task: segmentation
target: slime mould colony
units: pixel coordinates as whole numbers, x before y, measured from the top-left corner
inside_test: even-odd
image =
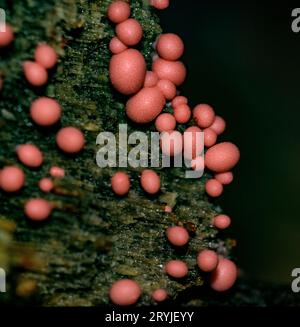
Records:
[[[39,0],[16,1],[0,1],[0,7],[6,10],[8,20],[5,31],[0,33],[1,112],[0,183],[1,214],[0,219],[0,232],[8,235],[4,227],[13,224],[8,237],[0,238],[0,267],[4,265],[10,275],[6,300],[11,301],[18,297],[42,305],[69,306],[113,303],[122,305],[155,303],[174,298],[184,289],[202,285],[209,271],[208,283],[217,291],[225,291],[233,285],[237,274],[236,266],[228,257],[234,242],[218,238],[218,229],[226,229],[230,224],[230,218],[207,198],[219,196],[233,178],[231,171],[239,159],[239,151],[230,141],[216,144],[217,136],[225,130],[225,123],[208,104],[199,104],[191,111],[186,97],[177,95],[177,87],[184,81],[186,73],[184,64],[179,60],[185,48],[182,41],[175,33],[162,34],[154,10],[167,8],[168,1],[152,0],[150,4],[146,1],[99,1],[54,0],[41,4]],[[186,179],[184,168],[137,169],[130,167],[124,172],[114,168],[99,168],[95,162],[97,134],[102,131],[116,132],[119,123],[127,123],[129,132],[139,130],[148,133],[157,130],[172,135],[174,142],[169,145],[169,138],[161,138],[161,147],[172,156],[184,147],[190,147],[192,166],[194,170],[203,170],[203,160],[195,143],[184,142],[183,130],[193,135],[204,130],[205,160],[206,167],[215,174],[213,179],[206,171],[202,178]],[[18,257],[24,260],[13,260],[22,247],[23,251]]]

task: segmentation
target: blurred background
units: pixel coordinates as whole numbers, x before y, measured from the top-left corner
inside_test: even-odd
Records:
[[[234,183],[226,188],[224,195],[218,201],[226,213],[232,216],[233,223],[227,234],[237,240],[236,255],[238,263],[247,278],[269,282],[290,283],[292,269],[300,266],[300,217],[299,213],[300,155],[300,34],[293,33],[291,26],[293,19],[291,15],[292,9],[300,6],[285,3],[280,5],[251,1],[238,3],[225,1],[207,0],[196,1],[190,0],[171,0],[169,9],[158,12],[164,31],[177,33],[184,39],[186,47],[184,59],[188,69],[188,78],[182,89],[182,94],[188,96],[191,106],[201,103],[209,103],[214,107],[217,113],[227,120],[227,129],[221,140],[231,140],[240,147],[242,156],[240,163],[234,171],[235,177]]]

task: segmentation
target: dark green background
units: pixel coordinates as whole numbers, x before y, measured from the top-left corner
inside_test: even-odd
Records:
[[[299,213],[300,153],[299,144],[300,120],[300,35],[291,31],[292,16],[290,11],[298,5],[248,2],[237,3],[233,2],[209,0],[194,1],[190,0],[171,0],[170,8],[159,13],[164,31],[177,33],[183,38],[186,46],[184,61],[188,69],[187,81],[182,88],[182,93],[188,96],[191,106],[204,102],[212,104],[217,113],[223,116],[228,124],[228,129],[221,139],[234,141],[240,147],[242,156],[240,163],[234,172],[235,180],[231,186],[227,186],[224,195],[218,201],[233,219],[233,223],[228,235],[235,237],[238,243],[236,253],[239,265],[247,277],[274,282],[289,282],[291,270],[295,267],[300,267],[300,217]]]

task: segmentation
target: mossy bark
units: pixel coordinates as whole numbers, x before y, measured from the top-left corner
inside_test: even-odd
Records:
[[[12,46],[0,52],[0,69],[5,81],[0,100],[0,124],[1,128],[0,167],[15,164],[22,166],[26,174],[26,186],[19,194],[10,195],[0,192],[2,234],[7,236],[0,238],[0,264],[8,270],[9,289],[4,301],[12,301],[33,294],[27,302],[42,305],[61,306],[80,305],[85,306],[109,303],[107,293],[112,283],[121,278],[132,278],[140,282],[143,292],[139,305],[152,303],[151,292],[158,287],[165,287],[172,298],[176,298],[181,291],[196,285],[202,285],[203,279],[196,266],[195,258],[198,251],[209,246],[216,249],[219,253],[227,255],[234,242],[220,239],[216,231],[211,225],[211,218],[221,210],[208,200],[204,191],[205,176],[197,180],[184,178],[184,168],[164,168],[159,170],[162,180],[162,190],[160,196],[148,197],[139,186],[139,169],[128,168],[132,183],[130,194],[122,199],[117,197],[111,192],[110,177],[116,169],[108,168],[102,169],[97,166],[95,157],[97,152],[96,137],[100,131],[117,132],[119,123],[129,123],[129,132],[136,130],[155,131],[152,126],[138,127],[128,122],[124,110],[125,99],[115,92],[110,84],[108,73],[110,54],[108,48],[109,41],[114,34],[114,28],[107,19],[106,12],[110,0],[51,0],[43,2],[36,0],[0,0],[0,6],[6,10],[8,22],[15,28],[15,40]],[[30,103],[36,98],[43,95],[56,98],[63,107],[61,126],[73,125],[85,132],[86,146],[83,152],[75,156],[67,156],[56,148],[55,135],[60,126],[43,130],[34,125],[29,116]],[[23,77],[21,62],[32,58],[35,47],[40,42],[46,42],[54,46],[60,57],[59,64],[50,74],[49,82],[46,87],[38,89],[31,87]],[[143,0],[131,0],[132,16],[141,22],[145,35],[139,47],[143,53],[150,68],[153,52],[152,45],[161,29],[154,11]],[[55,208],[50,219],[43,223],[32,223],[23,214],[24,201],[33,197],[43,197],[52,202]],[[33,170],[21,165],[16,158],[15,147],[29,141],[39,146],[45,155],[44,165],[39,169]],[[176,250],[165,240],[164,229],[173,224],[181,224],[194,230],[188,248]],[[186,260],[190,269],[189,276],[178,282],[166,276],[162,268],[166,261],[174,258]],[[55,180],[54,192],[44,195],[37,186],[39,179],[47,175],[52,165],[62,166],[66,172],[66,178]],[[172,214],[164,214],[164,205],[169,202],[175,207]],[[14,239],[10,236],[14,228]]]

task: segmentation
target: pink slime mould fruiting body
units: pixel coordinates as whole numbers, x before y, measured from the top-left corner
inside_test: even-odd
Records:
[[[109,296],[112,302],[115,304],[122,306],[126,306],[131,305],[136,303],[139,298],[141,294],[141,290],[140,287],[137,282],[134,281],[129,279],[123,279],[114,283],[111,288],[109,292]]]
[[[1,170],[0,175],[0,187],[6,192],[16,192],[18,191],[24,186],[25,182],[25,175],[23,171],[23,170],[18,167],[14,166],[6,166]]]
[[[59,104],[56,100],[50,98],[44,97],[40,97],[32,102],[30,109],[30,113],[31,117],[36,124],[42,126],[49,126],[54,124],[59,121],[59,120],[61,116],[61,108]]]
[[[123,172],[118,172],[114,174],[111,180],[111,182],[112,188],[116,195],[123,196],[129,192],[130,188],[130,180],[127,174]]]
[[[39,148],[36,146],[32,144],[25,144],[23,145],[19,145],[16,150],[19,160],[25,165],[32,168],[36,168],[40,166],[43,162],[43,155]]]

